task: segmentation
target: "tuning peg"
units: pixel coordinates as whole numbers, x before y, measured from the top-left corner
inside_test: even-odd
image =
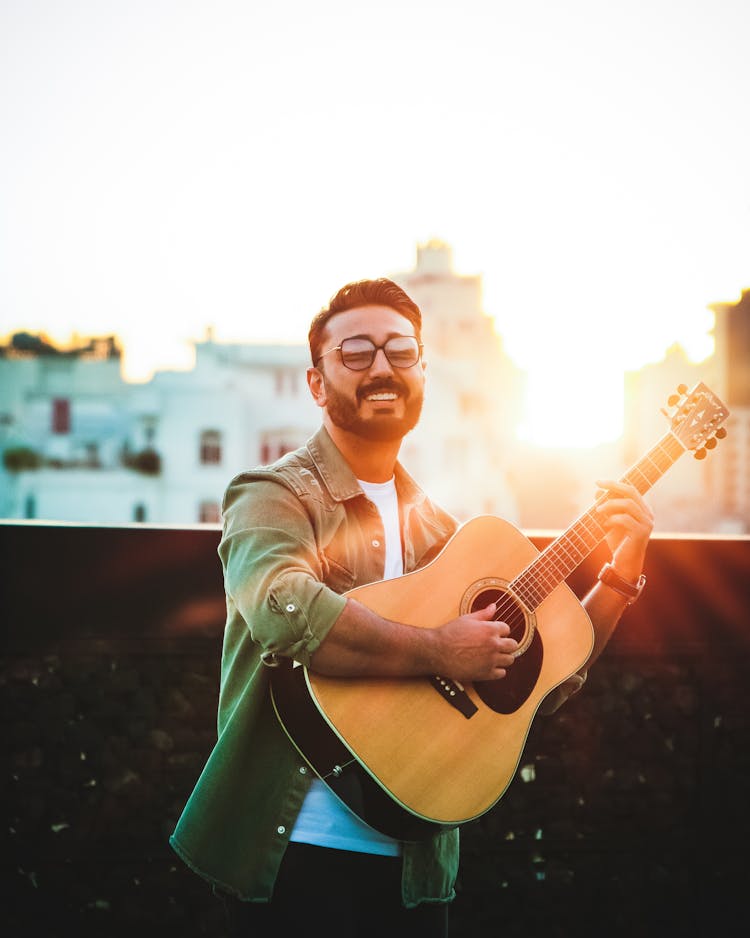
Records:
[[[680,398],[678,394],[670,395],[667,402],[669,407],[675,406],[679,402]]]
[[[724,439],[727,435],[727,431],[725,427],[721,427],[716,431],[715,436],[720,439]]]
[[[705,449],[711,450],[715,448],[717,444],[717,440],[713,437],[710,438],[705,441]]]
[[[678,385],[677,389],[680,395],[684,395],[687,391],[688,389],[686,385],[682,383]]]
[[[694,458],[698,460],[705,459],[707,454],[705,448],[697,449],[694,454]]]

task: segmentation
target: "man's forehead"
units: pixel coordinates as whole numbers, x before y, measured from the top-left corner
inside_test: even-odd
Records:
[[[378,305],[369,305],[350,309],[335,314],[329,319],[326,325],[329,336],[339,339],[347,336],[358,335],[394,334],[409,335],[415,335],[414,325],[407,317],[390,307]]]

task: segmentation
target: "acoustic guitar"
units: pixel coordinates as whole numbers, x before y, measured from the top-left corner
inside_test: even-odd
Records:
[[[332,791],[368,825],[402,841],[417,841],[481,816],[500,800],[515,775],[534,718],[547,694],[584,666],[593,647],[593,629],[587,613],[565,580],[606,536],[595,514],[596,503],[541,552],[515,526],[494,516],[478,516],[461,525],[438,556],[423,568],[398,578],[360,586],[346,593],[386,618],[429,629],[496,601],[495,619],[507,622],[519,644],[514,663],[503,679],[461,684],[447,674],[402,679],[326,677],[289,662],[273,671],[271,686],[273,705],[281,725],[301,755]],[[689,393],[683,384],[669,400],[671,427],[662,439],[622,477],[643,494],[687,451],[702,459],[727,432],[722,426],[730,411],[704,383],[698,383]]]

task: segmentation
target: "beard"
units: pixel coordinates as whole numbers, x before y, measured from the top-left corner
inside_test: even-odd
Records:
[[[327,398],[326,409],[329,417],[334,425],[343,430],[373,442],[393,442],[401,439],[417,425],[421,414],[423,402],[423,393],[421,387],[418,392],[412,393],[404,386],[394,381],[379,381],[360,388],[355,399],[349,398],[330,385],[326,387]],[[376,414],[371,417],[363,417],[359,409],[361,403],[367,395],[381,391],[394,391],[400,394],[404,402],[404,414],[400,417],[389,414]]]

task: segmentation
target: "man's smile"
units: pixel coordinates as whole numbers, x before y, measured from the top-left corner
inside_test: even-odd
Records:
[[[392,403],[400,399],[406,400],[409,396],[408,390],[392,379],[385,379],[387,380],[372,381],[357,390],[357,395],[360,401],[365,401],[375,403]]]

